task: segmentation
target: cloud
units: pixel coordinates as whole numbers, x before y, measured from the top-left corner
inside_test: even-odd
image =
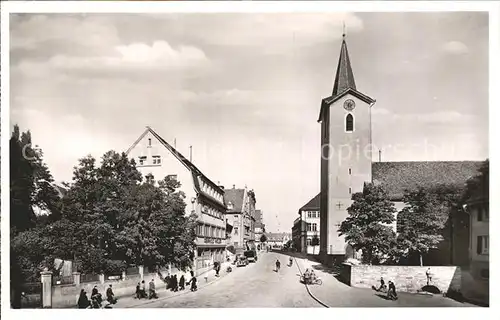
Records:
[[[69,14],[51,14],[45,15],[29,14],[23,15],[13,15],[14,19],[11,20],[10,41],[11,49],[16,49],[20,48],[30,50],[36,49],[45,42],[58,40],[76,42],[90,47],[110,45],[111,46],[119,44],[120,41],[116,27],[108,20],[102,19],[101,15]]]
[[[450,41],[442,45],[442,50],[447,53],[452,54],[459,55],[468,53],[469,49],[464,43],[457,41]]]
[[[191,46],[181,46],[174,48],[165,41],[155,41],[151,46],[143,43],[133,43],[129,45],[121,45],[115,47],[115,55],[96,57],[73,56],[63,55],[56,55],[50,58],[46,61],[33,61],[27,60],[20,62],[15,70],[21,71],[24,75],[35,76],[44,76],[53,71],[58,71],[66,75],[71,72],[82,72],[86,74],[93,73],[97,74],[114,73],[121,73],[129,71],[144,71],[179,70],[196,68],[207,64],[209,61],[205,54],[201,49]]]

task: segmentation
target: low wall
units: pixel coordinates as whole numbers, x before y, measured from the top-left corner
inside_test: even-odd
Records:
[[[452,266],[397,266],[375,265],[352,265],[344,264],[341,269],[339,276],[343,282],[353,287],[368,288],[379,285],[382,276],[386,283],[393,280],[397,291],[406,292],[416,292],[422,290],[423,287],[427,285],[427,279],[426,272],[429,267],[432,275],[432,280],[430,284],[438,288],[441,292],[445,293],[451,291],[460,291],[461,287],[461,272],[460,267]]]
[[[89,299],[93,288],[96,286],[105,299],[107,289],[111,283],[114,295],[118,298],[125,296],[134,296],[137,284],[141,281],[140,275],[134,275],[132,276],[127,276],[125,280],[107,280],[102,284],[99,282],[94,282],[82,283],[79,285],[60,285],[52,286],[52,308],[76,308],[81,288],[85,290]],[[163,286],[163,281],[160,280],[159,276],[156,274],[144,274],[144,281],[148,284],[151,279],[155,279],[155,283],[157,290]]]

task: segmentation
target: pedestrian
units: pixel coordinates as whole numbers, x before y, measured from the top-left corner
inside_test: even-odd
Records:
[[[146,298],[147,297],[146,290],[145,282],[143,279],[140,286],[140,294],[142,298]]]
[[[184,275],[181,275],[179,282],[179,286],[180,290],[184,290],[185,288],[185,279]]]
[[[84,289],[81,289],[80,295],[77,303],[79,309],[85,309],[89,307],[90,306],[90,302]]]
[[[178,282],[177,275],[174,275],[173,278],[174,278],[173,283],[174,290],[172,291],[177,292],[178,290]]]
[[[190,274],[191,274],[191,278],[188,283],[189,285],[190,283],[190,290],[193,292],[197,290],[197,278],[195,276],[193,271],[191,271]]]
[[[426,272],[427,284],[428,286],[432,281],[432,276],[430,268],[428,268]]]
[[[166,290],[170,289],[171,287],[171,278],[170,274],[168,274],[164,281],[166,284]]]
[[[280,268],[280,263],[279,259],[277,259],[275,265],[276,263],[276,272],[278,272]]]
[[[112,289],[112,285],[111,283],[106,291],[107,301],[111,304],[116,304],[117,300],[115,297],[115,296]]]
[[[398,299],[396,291],[395,284],[391,281],[389,281],[388,284],[387,298],[391,300],[396,300]]]
[[[136,294],[135,298],[137,299],[141,299],[141,285],[139,281],[136,287]]]
[[[158,298],[158,297],[155,290],[155,286],[154,279],[151,279],[151,280],[149,284],[149,299],[156,298],[154,299]]]

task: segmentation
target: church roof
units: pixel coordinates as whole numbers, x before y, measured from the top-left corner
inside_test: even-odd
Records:
[[[300,211],[319,210],[320,208],[320,193],[317,194],[319,195],[317,195],[308,202],[302,207],[299,209],[299,213],[300,215]]]
[[[322,120],[324,109],[328,107],[332,103],[349,93],[363,101],[370,104],[376,102],[372,98],[357,91],[353,73],[345,39],[342,39],[341,50],[338,63],[333,88],[332,95],[322,100],[322,103],[318,123]]]
[[[356,90],[356,87],[353,73],[348,53],[347,45],[345,39],[342,40],[341,50],[338,63],[332,94],[332,96],[336,96],[350,88]]]
[[[228,209],[227,208],[227,212],[242,212],[245,189],[238,189],[232,188],[234,189],[225,189],[224,192],[224,203]],[[228,204],[232,203],[232,207]]]
[[[481,161],[427,161],[419,162],[376,162],[372,163],[372,179],[374,184],[382,185],[389,194],[390,199],[394,201],[398,201],[402,200],[405,190],[420,187],[431,187],[441,185],[446,185],[464,187],[467,180],[473,176],[477,175],[477,171],[483,162]]]

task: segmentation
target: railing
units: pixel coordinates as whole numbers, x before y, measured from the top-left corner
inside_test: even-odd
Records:
[[[53,276],[53,284],[56,285],[73,284],[74,280],[74,277],[72,276]]]
[[[80,277],[80,281],[81,283],[98,282],[99,280],[99,275],[97,274],[81,274]]]

